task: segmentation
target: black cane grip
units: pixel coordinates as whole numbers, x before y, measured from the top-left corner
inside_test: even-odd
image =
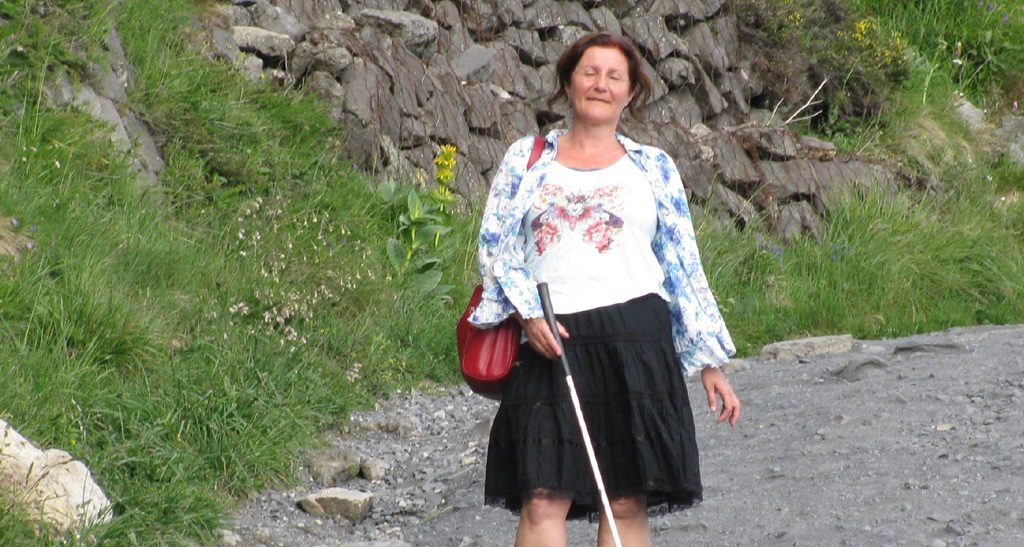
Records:
[[[557,326],[557,321],[551,303],[548,285],[545,281],[537,284],[537,287],[543,312],[545,319],[549,326],[553,335],[559,340],[559,336]]]
[[[567,377],[571,376],[571,370],[564,351],[564,348],[558,328],[557,320],[553,311],[548,286],[546,282],[542,282],[537,285],[538,292],[541,302],[543,313],[550,329],[560,348],[563,349],[560,359],[564,372]]]

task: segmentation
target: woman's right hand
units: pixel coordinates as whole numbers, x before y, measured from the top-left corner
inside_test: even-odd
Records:
[[[548,359],[555,360],[559,359],[562,353],[561,346],[552,334],[551,330],[546,321],[543,317],[528,319],[521,319],[520,323],[527,337],[528,342],[533,349]],[[558,323],[559,334],[564,340],[570,337],[562,324]]]

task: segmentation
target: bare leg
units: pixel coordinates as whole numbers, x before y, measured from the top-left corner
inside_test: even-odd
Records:
[[[646,500],[644,496],[636,496],[610,500],[611,508],[623,547],[651,547],[651,542],[649,522],[647,514]],[[615,545],[607,519],[607,515],[602,512],[598,532],[598,547],[611,547]]]
[[[517,530],[515,547],[564,547],[568,545],[568,537],[566,525],[566,518],[572,501],[567,498],[551,498],[537,497],[524,502],[521,510],[519,524]]]

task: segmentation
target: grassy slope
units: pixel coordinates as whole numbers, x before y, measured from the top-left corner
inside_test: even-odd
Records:
[[[336,422],[351,408],[423,379],[454,381],[451,325],[458,310],[415,295],[386,265],[383,242],[394,233],[392,220],[369,188],[369,181],[333,158],[343,136],[309,100],[248,82],[189,48],[184,33],[196,8],[184,0],[161,3],[127,0],[108,10],[107,3],[56,2],[70,15],[50,14],[44,23],[20,4],[2,6],[14,20],[1,27],[0,100],[0,215],[19,218],[18,233],[31,237],[37,245],[18,262],[0,258],[0,373],[0,413],[41,445],[66,448],[88,464],[113,499],[119,517],[114,525],[94,531],[98,539],[117,544],[176,543],[182,536],[208,539],[232,498],[291,475],[297,449],[317,443],[316,430]],[[806,334],[852,332],[859,336],[892,336],[956,325],[1024,321],[1024,206],[1012,199],[1024,190],[1020,170],[990,161],[964,134],[948,108],[955,82],[924,59],[914,69],[885,133],[851,136],[850,145],[882,155],[904,154],[942,175],[948,186],[940,197],[915,194],[852,196],[835,209],[825,238],[778,248],[751,230],[740,233],[699,212],[696,219],[708,272],[742,353],[755,351],[765,342]],[[167,162],[163,207],[137,196],[126,161],[111,148],[103,127],[74,111],[53,111],[39,100],[46,66],[82,67],[68,43],[95,49],[112,25],[117,26],[136,74],[129,105],[156,128]],[[441,254],[455,283],[465,283],[473,236],[471,221],[462,221]],[[37,543],[13,512],[0,511],[0,545]]]

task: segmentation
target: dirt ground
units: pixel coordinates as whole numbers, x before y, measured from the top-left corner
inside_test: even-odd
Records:
[[[735,429],[713,423],[696,376],[688,381],[697,424],[706,499],[696,508],[652,519],[654,545],[947,545],[1024,546],[1024,325],[959,329],[901,339],[855,342],[852,352],[783,361],[750,360],[737,363],[729,377],[744,402],[744,417]],[[517,518],[509,512],[481,505],[487,425],[496,405],[455,387],[435,393],[401,394],[370,412],[354,416],[352,431],[335,441],[391,463],[389,477],[373,482],[355,478],[343,487],[375,492],[374,513],[355,527],[339,518],[314,519],[295,508],[294,500],[319,486],[309,481],[290,492],[266,492],[242,511],[233,530],[242,545],[511,546]],[[597,525],[574,521],[569,527],[571,546],[594,545]]]

